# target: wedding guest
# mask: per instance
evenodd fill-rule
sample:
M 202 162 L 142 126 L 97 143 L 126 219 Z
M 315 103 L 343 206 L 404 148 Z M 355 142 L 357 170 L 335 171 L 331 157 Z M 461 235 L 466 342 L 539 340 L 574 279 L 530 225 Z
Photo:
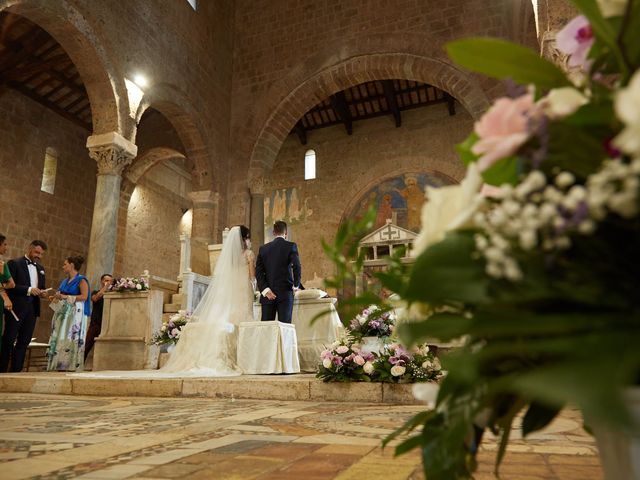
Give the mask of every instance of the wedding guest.
M 6 253 L 8 246 L 6 241 L 6 237 L 2 234 L 0 234 L 0 336 L 2 336 L 3 328 L 3 318 L 4 308 L 8 311 L 12 311 L 12 303 L 5 290 L 6 289 L 10 289 L 15 287 L 15 284 L 9 270 L 8 265 L 4 260 L 3 257 Z M 1 349 L 1 342 L 0 347 Z
M 32 337 L 36 322 L 40 314 L 40 298 L 45 295 L 45 269 L 38 261 L 47 249 L 46 243 L 40 240 L 35 240 L 30 243 L 25 257 L 9 260 L 8 267 L 15 284 L 14 288 L 7 290 L 17 320 L 12 314 L 5 316 L 4 321 L 5 325 L 0 356 L 0 372 L 6 372 L 9 366 L 10 372 L 18 372 L 22 370 L 27 349 Z
M 106 292 L 108 292 L 113 283 L 113 276 L 110 274 L 103 274 L 100 279 L 101 285 L 101 289 L 92 291 L 91 297 L 92 303 L 91 318 L 87 332 L 85 344 L 84 358 L 85 362 L 95 342 L 95 338 L 100 335 L 102 322 L 104 298 L 103 297 Z
M 67 277 L 60 284 L 58 292 L 49 299 L 53 302 L 52 307 L 55 311 L 52 321 L 52 332 L 49 343 L 47 371 L 73 371 L 84 370 L 84 351 L 87 326 L 91 308 L 91 301 L 89 297 L 90 288 L 88 279 L 78 272 L 85 261 L 83 256 L 69 256 L 64 262 L 62 268 Z

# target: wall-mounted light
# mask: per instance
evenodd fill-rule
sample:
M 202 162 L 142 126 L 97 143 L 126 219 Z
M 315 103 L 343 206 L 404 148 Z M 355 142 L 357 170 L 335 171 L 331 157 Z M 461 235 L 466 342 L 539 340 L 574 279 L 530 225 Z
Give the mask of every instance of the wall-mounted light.
M 146 77 L 141 74 L 135 74 L 133 78 L 134 83 L 139 87 L 142 88 L 146 87 L 148 84 Z

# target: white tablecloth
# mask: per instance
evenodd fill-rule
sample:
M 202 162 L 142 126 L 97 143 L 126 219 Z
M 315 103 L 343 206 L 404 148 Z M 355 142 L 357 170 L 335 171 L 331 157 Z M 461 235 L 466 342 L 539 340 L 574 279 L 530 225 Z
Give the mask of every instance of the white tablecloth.
M 344 329 L 334 305 L 338 299 L 332 298 L 311 299 L 295 299 L 294 304 L 292 322 L 296 328 L 301 371 L 315 372 L 320 361 L 320 352 L 343 335 Z M 254 320 L 259 321 L 261 317 L 261 307 L 260 303 L 254 303 Z M 318 313 L 325 313 L 311 325 L 311 322 Z
M 282 323 L 277 321 L 242 322 L 239 326 L 237 355 L 238 365 L 245 374 L 263 374 L 300 373 L 300 367 L 296 337 L 296 329 L 294 325 Z

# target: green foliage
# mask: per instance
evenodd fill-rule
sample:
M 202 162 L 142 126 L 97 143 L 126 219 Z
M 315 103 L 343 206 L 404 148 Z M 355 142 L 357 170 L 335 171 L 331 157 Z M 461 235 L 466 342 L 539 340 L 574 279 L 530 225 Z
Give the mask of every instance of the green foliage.
M 569 81 L 562 70 L 530 49 L 517 44 L 497 39 L 476 37 L 449 42 L 446 46 L 447 53 L 454 62 L 470 70 L 500 79 L 510 78 L 521 84 L 532 84 L 543 90 L 571 85 Z

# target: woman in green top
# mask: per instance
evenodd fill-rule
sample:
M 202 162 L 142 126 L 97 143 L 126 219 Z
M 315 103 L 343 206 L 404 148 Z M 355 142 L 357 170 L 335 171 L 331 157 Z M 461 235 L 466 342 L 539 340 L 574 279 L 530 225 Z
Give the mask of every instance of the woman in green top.
M 14 288 L 15 284 L 10 274 L 7 263 L 0 257 L 0 337 L 3 331 L 3 317 L 4 309 L 11 310 L 12 308 L 12 304 L 8 296 L 5 291 L 5 288 Z M 0 234 L 0 256 L 2 256 L 6 253 L 7 249 L 6 237 L 2 234 Z

